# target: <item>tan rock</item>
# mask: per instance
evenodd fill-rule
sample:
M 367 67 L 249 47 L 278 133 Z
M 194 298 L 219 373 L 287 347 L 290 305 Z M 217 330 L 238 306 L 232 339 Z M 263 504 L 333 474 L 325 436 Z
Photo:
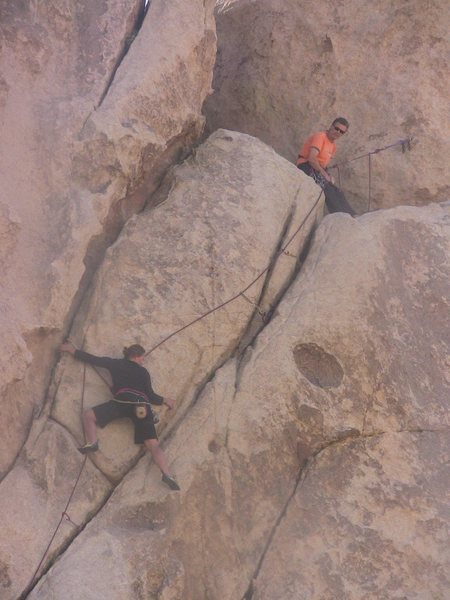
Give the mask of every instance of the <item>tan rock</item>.
M 182 417 L 212 373 L 233 353 L 245 334 L 250 337 L 261 324 L 260 312 L 268 313 L 272 310 L 283 287 L 287 286 L 297 267 L 297 259 L 323 206 L 323 197 L 317 202 L 320 191 L 312 181 L 262 143 L 248 136 L 219 130 L 196 151 L 195 157 L 175 169 L 168 185 L 170 189 L 167 199 L 155 209 L 148 210 L 130 220 L 115 245 L 110 248 L 96 278 L 90 300 L 78 316 L 72 335 L 74 341 L 94 354 L 120 356 L 122 347 L 138 341 L 149 350 L 173 332 L 235 296 L 235 300 L 166 342 L 148 357 L 146 364 L 150 368 L 155 389 L 161 395 L 178 399 L 177 420 Z M 58 388 L 52 416 L 69 428 L 81 442 L 80 418 L 84 366 L 67 356 L 56 376 Z M 100 433 L 102 453 L 94 460 L 109 477 L 120 479 L 134 461 L 139 447 L 133 446 L 129 428 L 120 423 Z M 94 370 L 87 368 L 84 407 L 97 404 L 110 398 L 109 389 Z M 277 253 L 279 246 L 290 239 L 303 221 L 304 225 L 289 246 L 289 255 Z M 239 295 L 246 287 L 245 298 Z
M 218 56 L 213 86 L 216 91 L 205 104 L 209 131 L 222 127 L 252 134 L 267 143 L 288 160 L 294 161 L 303 142 L 314 131 L 326 129 L 334 118 L 341 115 L 348 118 L 351 124 L 350 132 L 338 144 L 338 161 L 350 159 L 411 136 L 415 138 L 411 152 L 402 154 L 400 146 L 372 157 L 371 208 L 384 208 L 401 204 L 419 205 L 449 199 L 449 188 L 446 157 L 450 150 L 450 132 L 448 116 L 449 79 L 447 75 L 447 58 L 450 50 L 447 32 L 450 19 L 450 5 L 444 0 L 432 1 L 424 11 L 423 3 L 418 0 L 399 6 L 386 0 L 374 4 L 369 1 L 353 0 L 331 5 L 318 2 L 300 3 L 294 0 L 218 0 L 217 7 Z M 343 188 L 352 204 L 362 213 L 368 208 L 368 158 L 351 163 L 341 171 Z
M 70 497 L 83 464 L 83 457 L 78 453 L 72 437 L 60 426 L 50 421 L 36 424 L 24 448 L 14 466 L 0 486 L 0 509 L 2 513 L 2 531 L 0 539 L 0 562 L 1 568 L 0 587 L 2 600 L 16 600 L 29 583 L 40 562 L 44 559 L 39 574 L 79 531 L 79 526 L 102 505 L 111 489 L 111 485 L 87 459 L 67 512 L 71 520 L 64 519 L 46 555 L 46 550 L 61 518 L 62 512 Z
M 170 163 L 196 140 L 203 128 L 202 104 L 210 89 L 215 42 L 212 2 L 153 1 L 136 39 L 135 24 L 142 9 L 142 1 L 122 2 L 112 1 L 95 3 L 39 2 L 7 6 L 1 9 L 2 49 L 0 91 L 0 112 L 3 124 L 0 164 L 3 196 L 0 201 L 1 264 L 5 266 L 0 299 L 3 340 L 1 359 L 3 408 L 10 416 L 7 428 L 2 428 L 0 447 L 0 471 L 4 472 L 23 443 L 34 410 L 41 410 L 56 350 L 105 248 L 115 239 L 126 218 L 142 208 Z
M 389 600 L 393 598 L 445 599 L 448 593 L 450 558 L 446 534 L 448 527 L 448 474 L 446 470 L 450 455 L 447 433 L 430 432 L 386 434 L 348 442 L 325 449 L 311 464 L 300 484 L 267 554 L 254 586 L 253 600 L 301 600 L 345 598 L 349 600 Z
M 430 589 L 440 598 L 445 588 L 445 566 L 448 562 L 442 528 L 447 520 L 443 498 L 443 466 L 448 459 L 448 349 L 450 338 L 447 322 L 450 266 L 449 206 L 404 208 L 370 214 L 357 220 L 338 214 L 323 220 L 305 265 L 268 324 L 242 358 L 236 357 L 224 364 L 168 439 L 166 452 L 183 491 L 172 494 L 160 484 L 158 470 L 143 458 L 116 490 L 107 505 L 36 587 L 30 598 L 80 597 L 72 575 L 76 571 L 86 600 L 102 595 L 108 572 L 115 573 L 111 599 L 158 595 L 179 600 L 251 598 L 250 584 L 256 575 L 256 592 L 263 598 L 297 598 L 298 590 L 324 592 L 323 598 L 336 598 L 349 581 L 351 598 L 361 598 L 360 591 L 377 594 L 377 590 L 413 595 L 419 575 L 436 568 L 439 573 Z M 392 575 L 392 562 L 382 551 L 394 552 L 399 571 Z M 280 522 L 280 533 L 272 556 L 270 538 Z M 106 551 L 109 558 L 97 560 L 94 578 L 91 556 L 99 557 Z M 309 571 L 303 575 L 297 557 L 304 557 Z M 267 555 L 258 582 L 259 564 L 269 546 Z M 339 563 L 338 545 L 348 562 Z M 434 361 L 424 360 L 425 352 L 433 351 Z M 285 569 L 274 555 L 287 558 Z M 373 557 L 374 570 L 362 555 Z M 304 528 L 291 524 L 300 518 Z

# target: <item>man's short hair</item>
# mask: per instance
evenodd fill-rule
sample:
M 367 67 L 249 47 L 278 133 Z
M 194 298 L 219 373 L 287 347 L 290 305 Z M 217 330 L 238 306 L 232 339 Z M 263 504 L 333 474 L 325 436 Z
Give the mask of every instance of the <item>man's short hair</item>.
M 333 126 L 338 123 L 342 124 L 343 125 L 348 129 L 349 128 L 349 124 L 348 120 L 342 117 L 338 117 L 332 122 L 332 126 Z

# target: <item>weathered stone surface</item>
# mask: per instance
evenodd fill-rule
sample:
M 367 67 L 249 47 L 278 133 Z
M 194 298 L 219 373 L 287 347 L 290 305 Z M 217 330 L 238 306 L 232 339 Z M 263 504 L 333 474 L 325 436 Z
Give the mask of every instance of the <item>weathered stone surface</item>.
M 325 219 L 318 230 L 305 266 L 277 309 L 275 316 L 242 358 L 229 360 L 217 373 L 168 440 L 166 451 L 183 490 L 178 495 L 166 491 L 159 482 L 158 470 L 145 459 L 123 480 L 105 507 L 31 594 L 30 598 L 77 598 L 81 594 L 87 600 L 101 596 L 109 572 L 115 575 L 110 598 L 157 597 L 183 600 L 243 598 L 246 594 L 274 529 L 288 506 L 286 526 L 281 525 L 272 561 L 264 561 L 256 591 L 263 598 L 294 598 L 306 583 L 305 598 L 315 590 L 325 598 L 337 598 L 342 590 L 352 598 L 383 596 L 384 588 L 400 597 L 433 598 L 413 594 L 417 578 L 433 564 L 438 573 L 431 590 L 443 599 L 448 552 L 441 529 L 449 520 L 442 494 L 445 484 L 444 465 L 448 461 L 449 333 L 448 314 L 450 270 L 450 206 L 436 205 L 425 208 L 403 208 L 369 214 L 357 220 L 338 214 Z M 399 574 L 391 573 L 392 563 L 382 552 L 393 551 Z M 286 585 L 264 593 L 270 578 Z M 291 543 L 295 553 L 284 566 L 274 555 L 289 557 Z M 297 556 L 305 557 L 308 573 L 302 574 Z M 306 459 L 310 461 L 306 477 L 300 482 Z M 95 578 L 92 572 L 92 556 L 97 557 Z M 291 525 L 293 519 L 301 520 L 305 527 Z M 423 360 L 430 351 L 434 360 Z M 310 572 L 317 580 L 305 579 Z
M 173 1 L 153 0 L 136 39 L 136 25 L 143 8 L 142 1 L 69 2 L 65 1 L 4 3 L 0 11 L 2 55 L 0 63 L 0 115 L 2 122 L 0 225 L 2 279 L 1 306 L 2 347 L 1 362 L 3 409 L 10 418 L 0 437 L 0 471 L 4 473 L 24 441 L 34 408 L 41 407 L 55 356 L 54 351 L 70 321 L 96 265 L 126 219 L 144 206 L 168 165 L 200 135 L 204 120 L 200 113 L 203 100 L 210 90 L 215 44 L 212 0 Z
M 345 598 L 349 600 L 390 600 L 397 598 L 443 600 L 448 596 L 450 559 L 448 545 L 449 505 L 448 500 L 450 450 L 447 433 L 430 432 L 385 434 L 369 438 L 356 440 L 327 448 L 312 463 L 299 487 L 277 532 L 254 586 L 253 600 L 301 600 Z
M 155 390 L 162 395 L 177 398 L 179 418 L 183 415 L 211 373 L 233 353 L 255 317 L 254 328 L 261 325 L 261 319 L 254 306 L 267 313 L 272 309 L 281 291 L 296 271 L 298 257 L 322 209 L 323 199 L 318 200 L 318 189 L 312 181 L 262 143 L 248 136 L 219 130 L 196 151 L 196 155 L 174 170 L 167 184 L 170 189 L 167 199 L 157 207 L 146 211 L 129 221 L 115 245 L 110 248 L 96 278 L 91 297 L 77 318 L 72 334 L 73 341 L 94 354 L 120 356 L 122 347 L 137 341 L 149 349 L 171 333 L 248 288 L 245 294 L 169 340 L 148 357 L 147 365 L 152 373 Z M 80 418 L 82 395 L 83 366 L 67 356 L 56 375 L 58 390 L 52 414 L 81 441 Z M 133 446 L 130 428 L 119 422 L 101 433 L 101 453 L 93 459 L 107 475 L 118 480 L 134 461 L 139 447 Z M 87 368 L 84 407 L 110 399 L 110 392 L 105 384 L 92 369 Z M 289 246 L 289 255 L 277 254 L 280 244 L 286 243 L 304 220 L 304 226 Z M 263 271 L 270 267 L 269 275 Z
M 299 254 L 322 209 L 322 202 L 312 181 L 262 143 L 246 135 L 220 131 L 198 149 L 194 157 L 175 169 L 166 183 L 171 190 L 163 203 L 132 218 L 126 226 L 116 244 L 110 248 L 73 328 L 73 336 L 95 353 L 118 354 L 123 345 L 135 339 L 149 345 L 157 342 L 166 334 L 240 291 L 261 273 L 262 277 L 247 290 L 248 301 L 241 298 L 168 343 L 152 355 L 151 365 L 156 389 L 179 400 L 177 420 L 181 420 L 207 377 L 235 350 L 244 333 L 262 326 L 253 303 L 260 302 L 261 310 L 269 311 L 298 267 L 293 253 Z M 82 406 L 95 404 L 110 398 L 107 386 L 94 372 L 67 356 L 59 364 L 52 383 L 46 408 L 34 423 L 25 447 L 9 474 L 0 485 L 0 502 L 12 524 L 0 546 L 0 558 L 5 570 L 5 590 L 14 599 L 29 582 L 74 485 L 81 458 L 74 448 L 83 438 L 80 419 Z M 141 449 L 132 444 L 131 425 L 125 422 L 110 424 L 101 437 L 101 453 L 90 458 L 69 511 L 71 518 L 81 526 L 100 508 L 112 487 L 100 472 L 117 482 L 135 463 Z M 72 527 L 64 523 L 44 564 L 48 563 L 74 535 Z M 22 509 L 33 519 L 25 520 L 16 530 L 17 511 L 9 499 L 18 495 Z M 279 245 L 289 240 L 304 220 L 305 225 L 289 246 L 289 256 L 276 254 Z M 33 543 L 28 552 L 27 541 L 31 536 Z M 34 491 L 36 484 L 42 488 L 37 495 Z M 87 494 L 86 502 L 77 501 Z
M 449 199 L 449 187 L 446 156 L 450 153 L 450 129 L 448 115 L 449 79 L 447 75 L 447 60 L 450 50 L 447 32 L 450 19 L 450 4 L 445 0 L 432 0 L 424 9 L 422 1 L 416 0 L 399 5 L 385 0 L 377 2 L 354 0 L 330 4 L 311 1 L 281 0 L 218 0 L 217 7 L 218 56 L 213 85 L 215 92 L 205 104 L 209 130 L 224 127 L 251 134 L 268 143 L 289 160 L 294 160 L 302 143 L 312 132 L 327 128 L 336 116 L 343 115 L 351 121 L 350 133 L 338 143 L 338 160 L 349 159 L 411 136 L 416 139 L 411 152 L 403 154 L 399 147 L 372 157 L 372 207 L 387 207 L 403 204 L 417 205 Z M 368 209 L 368 158 L 348 164 L 342 171 L 342 186 L 352 204 L 361 212 Z
M 25 446 L 13 468 L 0 485 L 0 508 L 2 515 L 2 531 L 0 539 L 0 593 L 2 600 L 17 600 L 23 590 L 29 583 L 42 558 L 61 517 L 83 463 L 83 457 L 78 453 L 72 437 L 60 426 L 50 421 L 37 423 L 34 427 Z M 112 486 L 88 459 L 71 502 L 68 514 L 73 522 L 79 525 L 104 502 Z M 46 568 L 50 560 L 55 557 L 77 532 L 77 527 L 65 519 L 60 527 L 41 568 Z

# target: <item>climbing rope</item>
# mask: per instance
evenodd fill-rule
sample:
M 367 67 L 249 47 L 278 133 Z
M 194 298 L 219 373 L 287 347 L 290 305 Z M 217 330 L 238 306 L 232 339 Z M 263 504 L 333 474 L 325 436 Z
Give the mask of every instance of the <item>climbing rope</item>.
M 259 279 L 268 272 L 271 266 L 270 262 L 244 289 L 235 294 L 227 300 L 212 308 L 205 313 L 164 337 L 164 338 L 150 349 L 145 355 L 146 356 L 152 353 L 158 348 L 170 339 L 213 313 L 226 306 L 240 297 L 242 297 L 248 301 L 250 300 L 244 295 Z M 285 254 L 287 249 L 298 234 L 317 205 L 323 192 L 321 190 L 315 202 L 295 231 L 284 246 L 277 250 L 273 259 L 277 259 L 280 255 Z M 257 306 L 258 313 L 261 309 Z
M 333 169 L 337 169 L 339 187 L 341 187 L 341 173 L 340 168 L 350 163 L 368 157 L 368 203 L 367 212 L 370 212 L 372 195 L 372 156 L 397 146 L 402 146 L 402 153 L 406 153 L 406 150 L 411 150 L 411 144 L 414 138 L 412 136 L 407 138 L 401 139 L 393 143 L 366 153 L 336 164 L 330 167 L 329 170 Z
M 29 590 L 31 590 L 35 582 L 35 579 L 46 557 L 63 521 L 69 521 L 74 527 L 79 527 L 70 517 L 68 513 L 69 505 L 70 505 L 79 482 L 87 460 L 87 455 L 85 455 L 83 459 L 75 482 L 72 488 L 71 492 L 64 509 L 61 514 L 60 519 L 46 547 L 41 559 L 32 576 L 29 583 L 21 597 L 25 597 Z M 84 364 L 82 384 L 82 390 L 81 399 L 83 405 L 84 399 L 86 380 L 86 364 Z
M 402 139 L 381 148 L 376 149 L 363 154 L 341 162 L 335 164 L 328 169 L 338 168 L 371 155 L 377 154 L 384 151 L 397 146 L 402 145 L 402 151 L 404 154 L 407 150 L 411 150 L 411 144 L 414 139 L 413 137 L 407 137 L 409 138 Z

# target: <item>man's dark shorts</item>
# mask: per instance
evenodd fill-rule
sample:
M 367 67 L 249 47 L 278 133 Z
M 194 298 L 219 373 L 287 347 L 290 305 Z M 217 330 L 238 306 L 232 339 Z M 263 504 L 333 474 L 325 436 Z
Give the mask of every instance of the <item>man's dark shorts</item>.
M 141 444 L 148 439 L 158 439 L 153 419 L 153 414 L 149 406 L 147 406 L 147 415 L 143 420 L 136 417 L 135 413 L 136 403 L 131 403 L 127 404 L 118 402 L 114 400 L 109 401 L 93 407 L 92 408 L 96 417 L 96 423 L 98 427 L 103 428 L 109 423 L 116 419 L 125 418 L 129 418 L 133 421 L 134 427 L 134 444 Z

